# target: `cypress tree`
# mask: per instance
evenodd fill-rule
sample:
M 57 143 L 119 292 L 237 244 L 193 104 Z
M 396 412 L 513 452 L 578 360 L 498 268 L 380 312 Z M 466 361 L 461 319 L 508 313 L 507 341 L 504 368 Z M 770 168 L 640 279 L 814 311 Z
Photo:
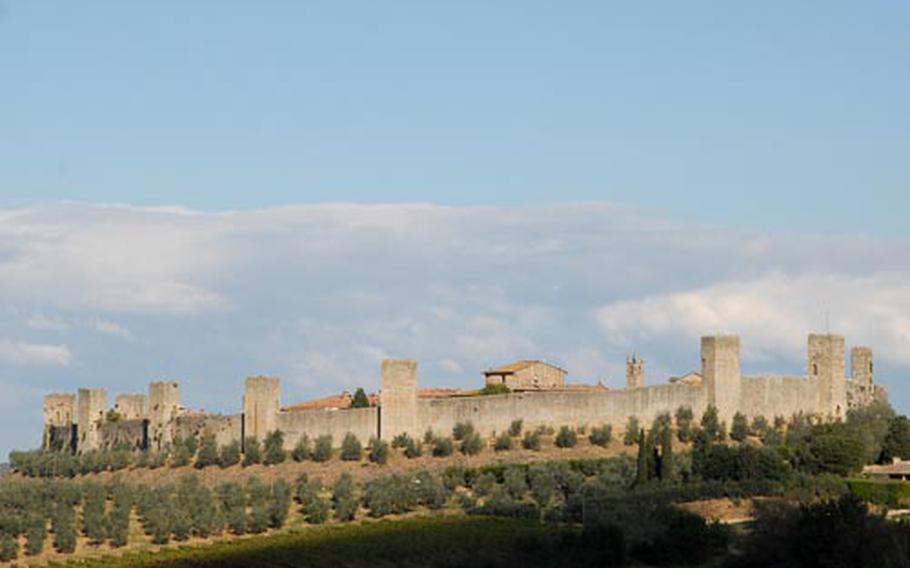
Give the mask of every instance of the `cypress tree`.
M 370 401 L 363 388 L 357 388 L 353 397 L 351 408 L 366 408 L 370 407 Z
M 661 434 L 661 450 L 660 473 L 660 479 L 663 481 L 673 481 L 675 476 L 673 455 L 672 442 L 672 433 L 670 429 L 666 427 Z
M 644 429 L 640 429 L 638 437 L 638 451 L 636 475 L 636 485 L 643 485 L 648 481 L 649 469 L 649 460 L 650 450 L 647 438 Z

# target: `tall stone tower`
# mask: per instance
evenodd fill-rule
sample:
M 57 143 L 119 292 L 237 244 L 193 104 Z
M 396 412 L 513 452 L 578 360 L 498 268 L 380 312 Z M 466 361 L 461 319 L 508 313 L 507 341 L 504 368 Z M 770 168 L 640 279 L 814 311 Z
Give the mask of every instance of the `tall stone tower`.
M 77 451 L 81 453 L 87 451 L 99 449 L 101 441 L 100 431 L 105 418 L 105 414 L 107 410 L 107 389 L 89 389 L 83 388 L 78 390 L 77 411 Z
M 857 346 L 852 348 L 851 353 L 851 376 L 854 381 L 862 386 L 871 387 L 874 382 L 874 370 L 873 353 L 870 347 Z
M 253 437 L 260 441 L 264 440 L 266 434 L 277 429 L 277 415 L 280 409 L 280 380 L 277 378 L 258 376 L 247 378 L 243 403 L 243 413 L 244 437 Z
M 148 413 L 148 432 L 149 448 L 159 451 L 169 446 L 173 440 L 174 422 L 180 411 L 180 394 L 178 382 L 154 382 L 149 384 Z
M 845 341 L 842 336 L 827 334 L 811 334 L 808 339 L 808 375 L 810 380 L 818 381 L 817 412 L 824 417 L 837 418 L 845 416 L 847 407 L 846 394 L 845 359 Z
M 739 410 L 742 380 L 740 357 L 740 338 L 736 336 L 710 336 L 701 338 L 702 375 L 708 403 L 717 407 L 720 419 L 726 421 L 728 425 L 732 422 L 733 415 Z
M 643 387 L 644 385 L 645 361 L 634 354 L 631 357 L 627 358 L 626 367 L 626 387 L 629 389 L 634 389 Z
M 407 433 L 414 437 L 419 436 L 418 427 L 417 362 L 413 360 L 398 359 L 394 360 L 387 359 L 382 362 L 382 375 L 380 397 L 380 438 L 390 440 L 400 433 Z
M 49 394 L 44 397 L 43 406 L 43 418 L 44 426 L 42 447 L 45 449 L 51 449 L 53 432 L 55 428 L 68 428 L 72 437 L 71 427 L 75 423 L 76 413 L 76 396 L 72 394 Z M 68 441 L 62 441 L 64 446 L 68 445 Z

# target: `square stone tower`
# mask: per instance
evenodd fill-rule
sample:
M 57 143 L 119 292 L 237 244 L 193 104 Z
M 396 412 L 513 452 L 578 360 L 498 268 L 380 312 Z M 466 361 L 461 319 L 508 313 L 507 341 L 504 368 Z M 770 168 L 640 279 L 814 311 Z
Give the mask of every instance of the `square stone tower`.
M 874 381 L 874 370 L 873 353 L 871 348 L 862 346 L 857 346 L 852 348 L 851 353 L 851 376 L 854 381 L 863 386 L 871 387 Z
M 845 366 L 845 341 L 843 336 L 828 334 L 810 334 L 808 340 L 808 378 L 818 382 L 817 411 L 821 416 L 832 418 L 841 418 L 845 416 L 847 408 Z
M 406 433 L 414 437 L 419 436 L 418 427 L 417 364 L 416 360 L 398 359 L 387 359 L 382 362 L 382 374 L 380 396 L 380 438 L 390 440 L 399 434 Z
M 277 429 L 277 416 L 280 409 L 280 380 L 277 378 L 259 376 L 246 378 L 245 392 L 243 400 L 243 428 L 245 437 L 253 437 L 260 441 L 264 440 L 266 434 Z
M 740 339 L 737 335 L 702 337 L 701 342 L 702 372 L 703 382 L 706 393 L 707 403 L 717 407 L 720 419 L 730 425 L 734 414 L 740 409 L 742 382 L 740 354 Z
M 631 389 L 640 388 L 644 386 L 645 361 L 634 354 L 629 358 L 627 359 L 626 372 L 626 388 Z
M 149 448 L 154 450 L 159 451 L 169 446 L 173 440 L 174 422 L 180 411 L 180 394 L 178 382 L 154 382 L 149 384 L 148 413 L 148 432 Z
M 105 420 L 105 415 L 107 411 L 107 389 L 89 389 L 83 388 L 78 390 L 77 413 L 77 451 L 81 453 L 87 451 L 98 449 L 101 441 L 100 436 L 101 427 Z
M 52 431 L 55 428 L 63 428 L 70 427 L 74 424 L 76 415 L 76 396 L 72 394 L 49 394 L 44 397 L 43 406 L 43 421 L 44 425 L 42 446 L 45 450 L 50 448 Z

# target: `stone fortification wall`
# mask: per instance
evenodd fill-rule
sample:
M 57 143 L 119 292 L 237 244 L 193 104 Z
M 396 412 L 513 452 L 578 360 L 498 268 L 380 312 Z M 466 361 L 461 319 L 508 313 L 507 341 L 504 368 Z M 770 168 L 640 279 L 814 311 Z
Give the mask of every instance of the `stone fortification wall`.
M 219 447 L 235 441 L 240 441 L 242 434 L 242 422 L 243 418 L 242 414 L 230 415 L 222 415 L 213 414 L 209 415 L 191 415 L 176 417 L 173 434 L 182 438 L 194 437 L 199 439 L 206 434 L 213 434 Z
M 53 451 L 63 451 L 74 452 L 77 450 L 76 445 L 76 428 L 75 423 L 63 426 L 58 426 L 50 425 L 45 428 L 45 435 L 44 448 Z
M 147 418 L 147 396 L 140 394 L 121 394 L 116 397 L 115 402 L 114 411 L 118 413 L 123 420 L 141 420 Z
M 283 432 L 285 437 L 285 446 L 291 450 L 304 433 L 312 439 L 323 434 L 331 434 L 335 446 L 339 446 L 345 434 L 351 431 L 364 445 L 372 437 L 379 437 L 379 410 L 376 406 L 366 408 L 330 409 L 290 411 L 282 411 L 277 414 L 277 428 Z
M 760 415 L 770 420 L 777 416 L 789 417 L 796 413 L 816 413 L 819 385 L 818 381 L 796 376 L 749 376 L 742 379 L 742 399 L 739 406 L 739 410 L 751 418 Z
M 99 449 L 114 449 L 118 448 L 143 449 L 147 446 L 147 422 L 143 419 L 134 419 L 132 420 L 119 420 L 115 422 L 107 422 L 101 425 L 99 435 Z
M 641 421 L 649 422 L 662 412 L 673 412 L 681 406 L 690 407 L 697 416 L 706 409 L 704 390 L 699 386 L 668 384 L 637 389 L 599 392 L 581 391 L 555 391 L 515 393 L 502 395 L 457 398 L 421 399 L 418 403 L 418 428 L 411 436 L 420 436 L 427 428 L 439 433 L 449 433 L 458 422 L 471 421 L 480 433 L 487 435 L 506 430 L 514 419 L 523 419 L 525 428 L 535 428 L 542 425 L 557 427 L 564 425 L 573 426 L 611 424 L 615 431 L 623 431 L 629 416 L 637 416 Z

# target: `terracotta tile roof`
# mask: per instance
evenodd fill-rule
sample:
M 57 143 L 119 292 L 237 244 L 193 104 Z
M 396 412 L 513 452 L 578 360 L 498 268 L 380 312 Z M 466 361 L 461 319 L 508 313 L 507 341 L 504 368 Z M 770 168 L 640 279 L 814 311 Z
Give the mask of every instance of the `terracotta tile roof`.
M 316 410 L 327 409 L 339 409 L 350 408 L 353 402 L 353 394 L 347 391 L 343 391 L 342 393 L 300 403 L 282 408 L 281 410 L 286 411 Z M 367 395 L 371 406 L 377 405 L 379 401 L 378 394 L 372 393 Z
M 485 375 L 497 374 L 512 374 L 536 364 L 543 364 L 558 369 L 563 372 L 567 372 L 565 370 L 555 365 L 539 360 L 520 360 L 497 368 L 489 369 L 484 372 Z

